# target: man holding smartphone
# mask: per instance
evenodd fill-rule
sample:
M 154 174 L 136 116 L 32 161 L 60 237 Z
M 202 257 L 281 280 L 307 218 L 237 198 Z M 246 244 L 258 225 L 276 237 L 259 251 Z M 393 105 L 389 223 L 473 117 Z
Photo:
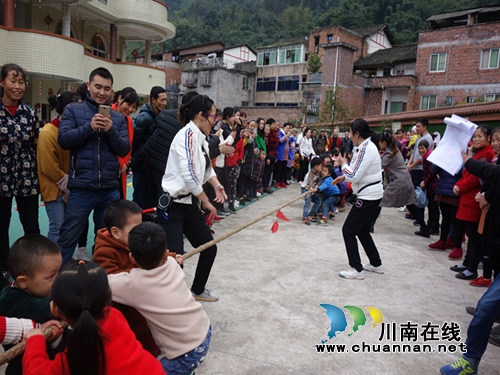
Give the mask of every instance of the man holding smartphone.
M 62 148 L 70 151 L 70 162 L 68 186 L 70 193 L 67 205 L 58 243 L 61 249 L 64 264 L 71 259 L 79 238 L 86 224 L 91 211 L 94 211 L 94 225 L 95 231 L 104 227 L 103 216 L 105 208 L 112 202 L 120 198 L 119 188 L 120 184 L 120 172 L 118 156 L 123 157 L 129 152 L 131 146 L 128 137 L 127 125 L 124 116 L 115 111 L 109 112 L 109 106 L 112 94 L 113 76 L 106 68 L 97 68 L 91 72 L 87 85 L 88 93 L 85 102 L 68 105 L 61 119 L 58 136 L 58 142 Z

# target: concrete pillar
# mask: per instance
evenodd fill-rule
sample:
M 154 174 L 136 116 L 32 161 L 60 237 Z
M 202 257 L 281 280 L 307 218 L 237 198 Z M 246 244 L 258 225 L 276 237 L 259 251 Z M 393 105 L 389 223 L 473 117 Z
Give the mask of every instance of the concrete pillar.
M 110 24 L 110 60 L 112 61 L 116 61 L 117 55 L 117 28 L 114 24 Z
M 15 17 L 14 19 L 15 0 L 4 0 L 4 26 L 8 28 L 13 28 L 15 27 L 14 22 Z
M 71 8 L 69 4 L 65 2 L 62 2 L 62 35 L 67 37 L 71 37 Z
M 146 65 L 151 65 L 151 41 L 147 40 L 145 42 L 145 51 Z

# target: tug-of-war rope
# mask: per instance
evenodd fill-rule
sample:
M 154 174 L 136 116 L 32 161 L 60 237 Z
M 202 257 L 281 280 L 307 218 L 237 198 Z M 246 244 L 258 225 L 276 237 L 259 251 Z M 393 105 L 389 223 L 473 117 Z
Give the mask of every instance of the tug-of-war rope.
M 308 191 L 277 208 L 273 209 L 257 218 L 254 219 L 238 227 L 233 230 L 222 235 L 182 255 L 184 261 L 199 253 L 224 240 L 248 227 L 277 212 L 277 218 L 288 221 L 288 220 L 281 212 L 282 209 L 311 194 L 311 191 Z M 0 366 L 10 361 L 16 357 L 24 353 L 26 344 L 26 340 L 22 341 L 0 355 Z M 46 339 L 51 338 L 54 327 L 49 327 L 44 330 L 44 335 Z M 277 231 L 277 222 L 275 221 L 272 228 L 273 233 Z M 65 328 L 69 325 L 65 322 L 61 322 L 62 327 Z

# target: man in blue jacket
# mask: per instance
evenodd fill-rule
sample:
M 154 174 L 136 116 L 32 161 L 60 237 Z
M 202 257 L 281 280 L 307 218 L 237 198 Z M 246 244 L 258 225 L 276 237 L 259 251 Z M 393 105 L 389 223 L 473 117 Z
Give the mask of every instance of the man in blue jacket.
M 58 243 L 61 249 L 64 265 L 72 256 L 79 238 L 86 224 L 91 211 L 94 210 L 94 221 L 95 231 L 104 227 L 103 216 L 104 211 L 108 204 L 120 198 L 119 190 L 120 182 L 120 171 L 118 157 L 124 157 L 131 149 L 125 117 L 116 111 L 111 111 L 109 117 L 99 114 L 99 105 L 109 105 L 112 94 L 113 77 L 106 68 L 97 68 L 91 72 L 88 84 L 88 93 L 85 101 L 68 106 L 65 111 L 61 120 L 58 136 L 58 142 L 63 149 L 70 150 L 70 159 L 69 178 L 67 185 L 70 192 Z

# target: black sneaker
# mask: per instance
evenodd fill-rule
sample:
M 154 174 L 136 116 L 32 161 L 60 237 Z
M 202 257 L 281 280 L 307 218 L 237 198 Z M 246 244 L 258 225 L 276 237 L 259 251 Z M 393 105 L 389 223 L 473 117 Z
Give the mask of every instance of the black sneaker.
M 229 207 L 228 205 L 228 209 L 232 214 L 236 214 L 236 208 L 235 210 L 234 206 L 230 205 Z
M 249 198 L 249 196 L 245 196 L 243 199 L 247 202 L 249 203 L 254 201 L 253 200 L 250 196 Z
M 473 280 L 477 278 L 477 273 L 472 273 L 472 274 L 468 276 L 462 271 L 461 271 L 456 274 L 455 275 L 456 278 L 464 280 Z
M 497 326 L 493 328 L 492 329 L 489 336 L 489 343 L 494 344 L 492 345 L 499 346 L 500 348 L 500 326 Z
M 240 206 L 244 206 L 246 203 L 245 199 L 243 198 L 242 197 L 239 201 Z
M 415 226 L 420 226 L 419 222 L 416 220 L 413 222 L 414 227 Z
M 466 267 L 461 264 L 459 265 L 455 265 L 450 267 L 450 271 L 451 270 L 455 272 L 461 272 L 467 269 L 467 267 Z
M 467 306 L 466 309 L 467 313 L 471 314 L 469 315 L 474 315 L 476 308 L 471 306 Z M 493 327 L 491 332 L 496 331 L 498 332 L 496 333 L 500 335 L 500 325 L 494 328 Z M 495 318 L 495 322 L 500 323 L 500 314 Z

